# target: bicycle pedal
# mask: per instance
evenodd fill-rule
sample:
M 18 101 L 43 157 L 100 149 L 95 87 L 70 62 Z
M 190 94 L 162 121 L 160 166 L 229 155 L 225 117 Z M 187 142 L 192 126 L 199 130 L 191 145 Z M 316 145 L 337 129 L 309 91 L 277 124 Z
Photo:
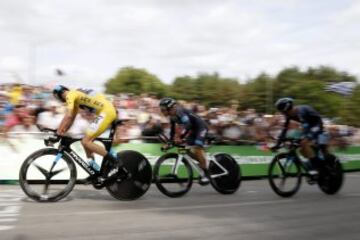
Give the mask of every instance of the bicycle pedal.
M 307 181 L 307 182 L 309 185 L 313 185 L 316 184 L 317 181 L 313 179 L 308 178 Z
M 90 176 L 88 177 L 83 180 L 83 184 L 86 185 L 88 185 L 98 182 L 98 178 L 97 180 L 98 177 L 92 176 Z
M 201 186 L 205 186 L 209 184 L 210 184 L 210 180 L 209 179 L 205 180 L 204 180 L 200 178 L 198 181 L 198 182 Z
M 318 176 L 316 175 L 313 176 L 311 175 L 307 177 L 307 182 L 309 185 L 313 185 L 317 183 L 318 179 Z
M 105 179 L 101 177 L 97 177 L 96 180 L 93 181 L 92 184 L 94 187 L 94 188 L 98 189 L 102 189 L 105 185 Z

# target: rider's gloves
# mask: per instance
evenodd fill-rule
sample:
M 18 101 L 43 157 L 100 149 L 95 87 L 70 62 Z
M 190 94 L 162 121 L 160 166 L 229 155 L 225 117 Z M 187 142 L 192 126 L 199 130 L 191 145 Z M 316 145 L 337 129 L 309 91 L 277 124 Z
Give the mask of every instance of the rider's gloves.
M 59 141 L 59 137 L 55 135 L 51 136 L 49 136 L 47 140 L 52 143 L 55 143 Z
M 180 135 L 181 136 L 179 136 L 182 141 L 184 141 L 184 140 L 189 133 L 189 131 L 187 130 L 183 130 Z
M 281 146 L 277 144 L 274 146 L 270 147 L 270 149 L 272 152 L 276 152 L 280 147 Z
M 60 140 L 58 136 L 56 135 L 51 135 L 53 136 L 49 136 L 43 141 L 45 141 L 45 145 L 48 146 L 52 146 L 57 142 Z
M 170 141 L 161 147 L 161 151 L 165 151 L 171 148 L 174 144 L 172 140 Z
M 276 152 L 277 150 L 281 148 L 281 143 L 282 145 L 283 138 L 279 138 L 274 146 L 270 147 L 270 149 L 272 152 Z
M 166 144 L 162 146 L 161 147 L 161 151 L 167 151 L 165 150 L 169 149 L 168 145 Z

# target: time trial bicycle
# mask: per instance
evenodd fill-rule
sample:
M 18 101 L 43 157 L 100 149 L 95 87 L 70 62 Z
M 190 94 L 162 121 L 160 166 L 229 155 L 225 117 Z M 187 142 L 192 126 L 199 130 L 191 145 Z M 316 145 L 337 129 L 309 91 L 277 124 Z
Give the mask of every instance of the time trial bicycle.
M 201 170 L 196 160 L 194 159 L 190 150 L 191 146 L 175 144 L 170 144 L 170 140 L 163 134 L 159 136 L 160 141 L 167 144 L 169 148 L 161 150 L 166 151 L 172 148 L 177 148 L 177 153 L 171 152 L 166 153 L 158 159 L 154 166 L 154 181 L 158 189 L 164 194 L 173 198 L 185 195 L 191 188 L 194 179 L 199 179 Z M 240 166 L 229 154 L 223 153 L 216 153 L 214 154 L 208 154 L 210 182 L 214 189 L 220 193 L 225 194 L 230 194 L 235 193 L 238 189 L 242 180 L 241 175 L 241 170 Z M 209 142 L 213 141 L 214 139 L 207 138 Z
M 300 139 L 294 138 L 287 138 L 282 140 L 282 147 L 286 149 L 287 151 L 279 153 L 274 157 L 269 166 L 268 173 L 268 177 L 269 183 L 274 192 L 280 196 L 285 197 L 291 197 L 299 191 L 303 176 L 305 176 L 310 184 L 317 183 L 320 189 L 325 193 L 330 195 L 335 194 L 341 189 L 344 179 L 343 169 L 339 159 L 334 155 L 330 153 L 322 151 L 320 147 L 316 145 L 313 148 L 319 159 L 318 175 L 314 176 L 309 174 L 309 167 L 307 163 L 308 160 L 302 160 L 298 155 L 297 150 L 300 146 Z
M 152 169 L 148 160 L 139 152 L 128 150 L 122 151 L 117 153 L 118 158 L 123 161 L 123 167 L 127 170 L 127 174 L 120 170 L 118 164 L 113 162 L 107 161 L 102 163 L 101 171 L 97 171 L 79 156 L 71 147 L 72 144 L 81 140 L 81 138 L 73 138 L 66 136 L 58 136 L 55 130 L 44 128 L 38 126 L 41 132 L 47 133 L 44 142 L 47 147 L 36 151 L 26 158 L 21 167 L 19 175 L 19 181 L 22 189 L 27 196 L 36 201 L 43 202 L 53 202 L 64 198 L 72 191 L 77 180 L 77 171 L 75 162 L 90 175 L 85 181 L 92 184 L 94 188 L 99 189 L 106 188 L 109 193 L 115 198 L 121 200 L 134 200 L 140 197 L 147 192 L 151 184 L 152 178 Z M 97 138 L 96 140 L 102 143 L 107 151 L 111 150 L 116 127 L 122 123 L 119 119 L 112 123 L 109 138 Z M 51 147 L 57 142 L 59 142 L 58 147 Z

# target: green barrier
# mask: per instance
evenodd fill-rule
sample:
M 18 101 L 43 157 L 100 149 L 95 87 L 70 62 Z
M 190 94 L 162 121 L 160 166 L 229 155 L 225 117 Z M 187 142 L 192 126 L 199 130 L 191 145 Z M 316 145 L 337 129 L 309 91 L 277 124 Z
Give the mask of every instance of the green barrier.
M 215 145 L 206 150 L 210 154 L 222 152 L 230 154 L 241 165 L 242 175 L 245 177 L 253 178 L 267 176 L 268 166 L 274 155 L 275 154 L 268 151 L 259 150 L 256 146 L 237 146 Z M 146 156 L 153 165 L 161 155 L 165 154 L 160 149 L 161 144 L 145 143 L 129 143 L 125 144 L 122 144 L 114 148 L 116 151 L 125 150 L 135 150 L 140 152 Z M 360 147 L 353 146 L 341 151 L 335 151 L 335 153 L 340 159 L 344 167 L 345 171 L 360 171 Z
M 0 184 L 11 185 L 13 185 L 18 184 L 18 180 L 0 180 Z
M 210 154 L 222 152 L 230 154 L 241 166 L 242 174 L 244 177 L 249 179 L 254 178 L 265 177 L 267 176 L 268 166 L 274 155 L 273 153 L 260 150 L 255 146 L 242 146 L 214 145 L 208 149 L 208 153 Z M 146 156 L 153 165 L 160 156 L 164 154 L 160 149 L 161 144 L 145 143 L 129 143 L 125 144 L 121 144 L 113 149 L 117 151 L 124 150 L 135 150 L 140 152 Z M 345 171 L 360 171 L 360 146 L 352 146 L 342 151 L 335 151 L 335 153 L 340 159 L 344 167 Z M 17 179 L 15 178 L 5 178 L 0 180 L 0 184 L 13 184 L 17 183 L 17 180 L 4 180 L 7 179 Z M 12 165 L 12 171 L 15 171 L 17 177 L 19 165 Z M 24 159 L 27 155 L 19 157 L 14 157 L 12 160 Z M 83 148 L 79 144 L 79 151 Z M 33 148 L 32 145 L 25 145 L 26 146 L 30 146 Z M 34 149 L 29 149 L 30 152 Z M 176 149 L 171 150 L 176 152 Z M 38 146 L 42 146 L 42 143 Z

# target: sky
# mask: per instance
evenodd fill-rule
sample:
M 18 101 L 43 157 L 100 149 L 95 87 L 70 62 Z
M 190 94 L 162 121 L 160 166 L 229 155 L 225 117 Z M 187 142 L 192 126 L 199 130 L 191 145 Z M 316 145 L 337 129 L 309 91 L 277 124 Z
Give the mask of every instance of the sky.
M 143 68 L 156 75 L 164 82 L 170 83 L 178 76 L 188 75 L 193 76 L 202 72 L 217 72 L 224 77 L 238 78 L 241 83 L 263 72 L 274 74 L 285 67 L 296 65 L 304 69 L 310 66 L 329 65 L 341 70 L 360 76 L 360 1 L 350 0 L 255 0 L 71 0 L 1 0 L 0 5 L 0 82 L 9 82 L 18 81 L 35 84 L 47 84 L 51 82 L 58 82 L 69 86 L 101 89 L 105 81 L 115 75 L 120 68 L 128 66 Z M 55 69 L 60 69 L 67 74 L 63 77 L 55 76 Z

